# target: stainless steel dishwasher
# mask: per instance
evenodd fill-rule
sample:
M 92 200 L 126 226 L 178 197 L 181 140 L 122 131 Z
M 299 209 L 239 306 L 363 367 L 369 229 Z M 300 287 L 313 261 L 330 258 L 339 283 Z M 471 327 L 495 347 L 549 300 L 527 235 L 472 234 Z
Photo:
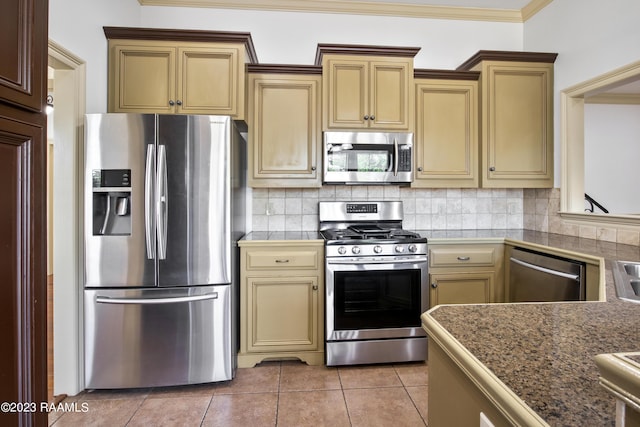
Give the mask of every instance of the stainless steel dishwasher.
M 578 301 L 585 300 L 585 264 L 580 262 L 555 256 L 519 248 L 513 248 L 511 252 L 509 270 L 509 302 L 536 302 L 559 301 Z

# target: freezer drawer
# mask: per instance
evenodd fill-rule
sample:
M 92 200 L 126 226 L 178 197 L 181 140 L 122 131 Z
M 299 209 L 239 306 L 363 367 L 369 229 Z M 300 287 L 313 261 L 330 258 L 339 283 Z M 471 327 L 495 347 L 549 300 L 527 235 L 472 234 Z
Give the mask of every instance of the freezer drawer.
M 536 252 L 514 248 L 511 252 L 509 267 L 509 279 L 508 302 L 540 302 L 563 301 L 576 301 L 585 300 L 585 268 L 584 263 Z
M 101 290 L 84 290 L 85 306 L 85 385 L 87 389 L 150 387 L 201 383 L 232 380 L 235 368 L 235 355 L 232 345 L 231 285 L 203 287 Z

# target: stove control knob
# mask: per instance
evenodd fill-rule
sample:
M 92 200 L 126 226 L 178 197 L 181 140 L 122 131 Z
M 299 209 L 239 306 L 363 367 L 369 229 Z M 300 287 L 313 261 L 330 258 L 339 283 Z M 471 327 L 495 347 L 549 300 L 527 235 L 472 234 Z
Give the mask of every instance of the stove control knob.
M 346 252 L 346 248 L 341 246 L 341 247 L 338 248 L 338 253 L 342 255 L 344 255 Z
M 382 252 L 382 247 L 378 245 L 376 245 L 373 249 L 375 253 L 379 254 L 380 253 Z
M 415 253 L 417 250 L 417 246 L 415 244 L 411 244 L 410 246 L 409 244 L 408 250 L 411 252 Z
M 395 248 L 395 252 L 400 253 L 404 252 L 404 247 L 400 245 L 397 245 Z
M 360 253 L 360 248 L 357 246 L 353 246 L 355 247 L 351 248 L 351 252 L 352 252 L 357 255 Z

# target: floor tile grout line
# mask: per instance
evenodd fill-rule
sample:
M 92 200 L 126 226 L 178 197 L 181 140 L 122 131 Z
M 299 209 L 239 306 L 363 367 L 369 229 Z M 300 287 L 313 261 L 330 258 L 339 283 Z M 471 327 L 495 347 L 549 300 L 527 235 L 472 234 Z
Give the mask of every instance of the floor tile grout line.
M 275 415 L 274 426 L 277 426 L 278 424 L 279 407 L 280 403 L 281 381 L 282 383 L 282 362 L 279 362 L 278 386 L 277 390 L 276 405 L 276 411 Z
M 209 402 L 205 410 L 200 423 L 200 427 L 202 427 L 204 426 L 204 422 L 208 413 L 210 408 L 211 408 L 212 403 L 215 396 L 215 392 L 213 392 L 209 400 Z
M 346 401 L 346 398 L 344 386 L 342 380 L 341 372 L 339 368 L 335 368 L 338 375 L 338 379 L 340 384 L 340 388 L 343 399 L 343 400 L 347 414 L 347 418 L 350 426 L 354 425 L 351 419 L 351 415 L 349 409 L 349 407 Z
M 132 420 L 138 412 L 147 398 L 150 393 L 147 393 L 140 401 L 140 402 L 135 410 L 131 415 L 124 425 L 124 427 L 128 426 Z

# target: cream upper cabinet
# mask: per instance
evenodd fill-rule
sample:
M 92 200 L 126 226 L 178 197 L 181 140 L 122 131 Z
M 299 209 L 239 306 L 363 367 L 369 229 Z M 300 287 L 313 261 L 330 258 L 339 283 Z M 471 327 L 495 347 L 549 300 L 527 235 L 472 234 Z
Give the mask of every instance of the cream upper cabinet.
M 481 171 L 481 186 L 492 188 L 549 188 L 553 186 L 553 66 L 557 54 L 481 51 L 460 67 L 459 70 L 473 70 L 481 72 L 481 150 L 482 154 Z
M 419 49 L 413 48 L 380 48 L 361 46 L 352 47 L 337 45 L 319 45 L 315 64 L 323 66 L 323 129 L 412 130 L 413 114 L 413 58 Z
M 312 66 L 299 66 L 295 67 L 258 65 L 249 67 L 248 82 L 248 121 L 250 129 L 249 136 L 249 186 L 254 187 L 321 187 L 321 136 L 320 113 L 321 68 Z
M 440 188 L 444 187 L 463 188 L 474 188 L 479 186 L 479 170 L 478 83 L 479 73 L 474 72 L 415 70 L 415 102 L 416 108 L 415 139 L 415 175 L 412 187 Z
M 239 33 L 219 33 L 215 32 L 116 28 L 109 27 L 104 30 L 109 40 L 109 83 L 108 112 L 119 112 L 201 114 L 229 115 L 240 120 L 245 119 L 245 63 L 255 59 L 250 37 Z

